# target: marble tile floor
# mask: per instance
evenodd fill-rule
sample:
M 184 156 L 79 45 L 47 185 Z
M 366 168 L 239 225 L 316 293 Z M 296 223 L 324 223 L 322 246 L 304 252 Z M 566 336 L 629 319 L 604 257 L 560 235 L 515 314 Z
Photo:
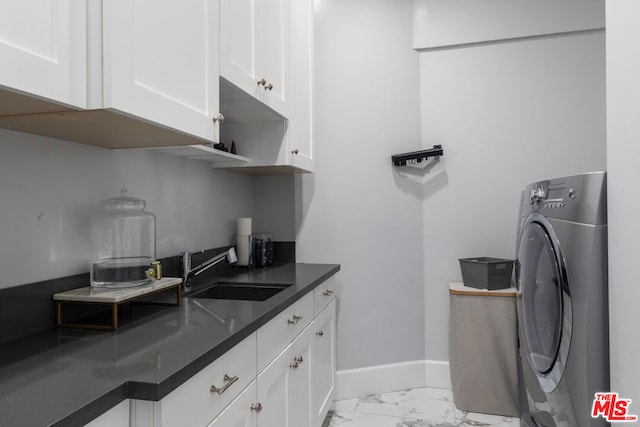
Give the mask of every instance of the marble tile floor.
M 324 422 L 322 427 L 476 427 L 520 427 L 520 419 L 500 416 L 461 411 L 455 407 L 451 390 L 431 388 L 414 389 L 368 396 L 358 398 L 336 401 Z

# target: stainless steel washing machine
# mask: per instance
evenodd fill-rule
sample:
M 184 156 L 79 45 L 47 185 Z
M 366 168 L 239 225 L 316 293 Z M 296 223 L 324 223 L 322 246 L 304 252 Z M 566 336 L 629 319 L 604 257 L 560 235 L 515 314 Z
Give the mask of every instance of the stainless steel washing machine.
M 526 426 L 564 427 L 608 426 L 603 418 L 591 418 L 591 409 L 595 393 L 609 391 L 608 299 L 606 184 L 606 172 L 595 172 L 533 183 L 526 187 L 522 197 L 516 267 L 517 299 L 522 385 L 520 404 L 522 409 L 521 425 Z

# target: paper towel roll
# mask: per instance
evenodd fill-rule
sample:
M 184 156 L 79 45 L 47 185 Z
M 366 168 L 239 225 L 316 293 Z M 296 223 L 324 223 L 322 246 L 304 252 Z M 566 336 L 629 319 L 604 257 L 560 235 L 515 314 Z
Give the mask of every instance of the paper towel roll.
M 249 266 L 250 248 L 250 241 L 251 235 L 237 235 L 237 265 L 242 266 Z
M 238 257 L 237 265 L 244 266 L 249 265 L 250 245 L 250 236 L 252 232 L 252 218 L 238 218 L 237 227 L 237 259 Z
M 237 234 L 247 236 L 252 234 L 252 218 L 238 218 L 237 223 Z

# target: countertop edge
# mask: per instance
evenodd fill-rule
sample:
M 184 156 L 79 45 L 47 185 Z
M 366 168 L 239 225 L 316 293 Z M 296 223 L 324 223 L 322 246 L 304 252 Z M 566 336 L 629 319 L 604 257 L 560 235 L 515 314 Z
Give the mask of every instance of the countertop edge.
M 75 411 L 58 421 L 49 425 L 53 427 L 60 427 L 84 425 L 95 419 L 127 399 L 127 392 L 128 384 L 126 383 L 113 389 L 99 398 L 79 408 Z

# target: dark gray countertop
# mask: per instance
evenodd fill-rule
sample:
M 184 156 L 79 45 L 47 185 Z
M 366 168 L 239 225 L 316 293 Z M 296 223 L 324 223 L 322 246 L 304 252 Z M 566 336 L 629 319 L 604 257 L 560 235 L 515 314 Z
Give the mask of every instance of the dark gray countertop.
M 183 298 L 181 307 L 153 308 L 136 308 L 131 310 L 146 310 L 143 316 L 124 325 L 117 332 L 98 332 L 61 329 L 35 335 L 0 346 L 0 426 L 81 426 L 127 398 L 159 400 L 267 322 L 287 307 L 337 272 L 341 266 L 334 264 L 285 264 L 277 267 L 252 270 L 223 278 L 239 282 L 278 283 L 294 284 L 266 301 L 247 301 Z

